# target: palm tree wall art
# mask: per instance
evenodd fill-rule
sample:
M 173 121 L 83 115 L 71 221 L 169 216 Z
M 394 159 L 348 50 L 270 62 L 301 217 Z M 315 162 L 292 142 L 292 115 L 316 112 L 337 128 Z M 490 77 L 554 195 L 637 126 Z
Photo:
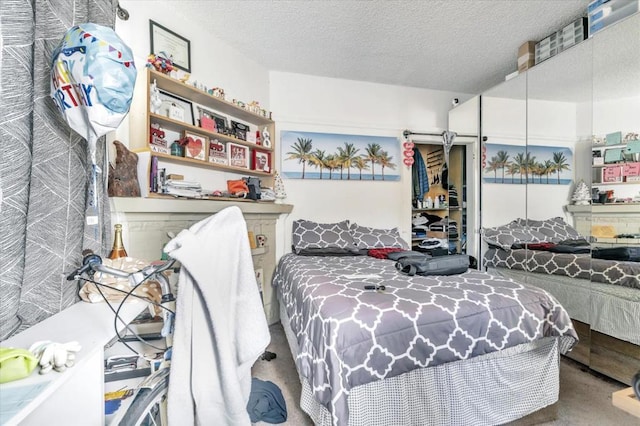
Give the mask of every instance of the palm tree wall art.
M 400 157 L 401 149 L 399 140 L 394 137 L 336 134 L 293 131 L 281 131 L 282 175 L 288 178 L 299 179 L 362 181 L 400 181 L 400 172 L 397 161 Z
M 569 185 L 573 179 L 573 154 L 570 148 L 564 147 L 533 145 L 524 146 L 520 145 L 494 144 L 483 143 L 482 177 L 484 183 L 503 184 L 531 184 L 554 185 Z

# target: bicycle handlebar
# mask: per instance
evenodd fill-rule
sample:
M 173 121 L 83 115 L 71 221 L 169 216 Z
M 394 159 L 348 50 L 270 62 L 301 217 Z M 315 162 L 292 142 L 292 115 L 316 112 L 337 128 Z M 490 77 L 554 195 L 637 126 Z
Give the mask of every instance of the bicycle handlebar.
M 175 262 L 175 258 L 157 265 L 151 265 L 147 266 L 141 270 L 133 272 L 128 272 L 115 268 L 104 265 L 100 256 L 95 254 L 89 250 L 83 251 L 83 265 L 67 276 L 67 280 L 71 281 L 77 279 L 81 275 L 88 272 L 92 274 L 96 272 L 100 272 L 117 277 L 128 279 L 135 274 L 142 273 L 144 277 L 159 274 L 171 268 Z

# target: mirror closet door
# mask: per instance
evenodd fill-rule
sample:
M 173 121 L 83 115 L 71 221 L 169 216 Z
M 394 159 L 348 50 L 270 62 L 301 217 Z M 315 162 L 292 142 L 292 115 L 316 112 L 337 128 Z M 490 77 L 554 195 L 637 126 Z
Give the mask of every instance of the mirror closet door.
M 640 131 L 640 13 L 597 32 L 593 37 L 593 112 L 592 223 L 593 246 L 591 299 L 592 319 L 591 368 L 627 383 L 640 368 L 640 271 L 639 253 L 640 249 L 640 142 L 637 135 Z
M 526 259 L 519 257 L 523 254 L 512 250 L 511 230 L 515 221 L 526 218 L 526 177 L 524 171 L 524 159 L 526 155 L 526 106 L 527 74 L 524 73 L 493 88 L 481 95 L 481 136 L 480 155 L 481 177 L 480 206 L 480 221 L 483 232 L 481 247 L 481 259 L 482 265 L 499 273 L 519 279 L 524 279 L 522 275 L 526 264 Z
M 590 252 L 590 193 L 588 187 L 591 170 L 592 43 L 582 42 L 539 64 L 528 71 L 527 86 L 526 205 L 526 228 L 539 243 L 527 245 L 527 282 L 547 290 L 559 300 L 571 317 L 581 343 L 567 355 L 585 364 L 589 365 L 591 259 Z M 577 187 L 581 196 L 574 197 Z

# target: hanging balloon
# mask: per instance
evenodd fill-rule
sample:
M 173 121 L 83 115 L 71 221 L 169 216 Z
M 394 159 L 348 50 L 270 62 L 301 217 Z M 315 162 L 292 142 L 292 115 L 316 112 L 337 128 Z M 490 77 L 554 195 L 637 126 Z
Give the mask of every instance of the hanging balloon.
M 91 173 L 91 180 L 88 190 L 88 206 L 85 214 L 87 225 L 95 226 L 99 223 L 99 206 L 97 196 L 97 176 L 101 171 L 96 162 L 96 146 L 98 138 L 117 128 L 128 112 L 131 104 L 136 75 L 132 52 L 116 34 L 112 29 L 91 23 L 77 25 L 68 30 L 55 50 L 52 56 L 50 95 L 69 126 L 87 140 L 92 164 Z M 99 231 L 97 226 L 95 230 L 97 240 Z
M 97 139 L 112 130 L 116 129 L 129 111 L 136 77 L 136 71 L 131 50 L 112 29 L 91 23 L 76 25 L 69 29 L 54 52 L 52 58 L 51 95 L 57 107 L 71 128 L 84 137 L 88 142 L 92 161 L 95 166 L 95 150 Z

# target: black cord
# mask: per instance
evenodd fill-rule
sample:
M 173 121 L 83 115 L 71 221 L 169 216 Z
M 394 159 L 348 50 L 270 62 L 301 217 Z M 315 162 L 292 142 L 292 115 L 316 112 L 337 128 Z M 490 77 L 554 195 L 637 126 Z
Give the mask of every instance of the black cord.
M 131 289 L 125 296 L 120 303 L 115 313 L 114 324 L 114 329 L 117 337 L 120 342 L 124 344 L 131 349 L 131 347 L 124 342 L 123 338 L 120 334 L 118 330 L 117 324 L 118 318 L 122 322 L 126 329 L 132 332 L 141 342 L 158 350 L 164 351 L 166 348 L 162 349 L 154 346 L 147 342 L 130 329 L 128 324 L 120 318 L 119 313 L 127 298 L 131 296 L 135 290 L 154 275 L 148 275 Z M 139 354 L 136 350 L 135 353 Z
M 153 275 L 150 275 L 146 277 L 129 291 L 125 291 L 106 284 L 100 283 L 88 278 L 80 277 L 83 281 L 93 283 L 111 311 L 115 314 L 114 323 L 114 329 L 119 342 L 121 343 L 136 355 L 142 356 L 138 351 L 133 348 L 123 340 L 123 336 L 119 333 L 117 323 L 118 319 L 132 335 L 142 343 L 154 349 L 161 351 L 167 350 L 164 348 L 158 347 L 148 342 L 138 335 L 135 331 L 131 329 L 130 325 L 121 318 L 119 314 L 121 308 L 128 297 L 131 296 L 141 299 L 155 306 L 158 306 L 166 310 L 172 314 L 175 312 L 158 303 L 147 298 L 133 294 L 136 289 Z M 119 305 L 117 310 L 115 310 L 101 289 L 100 286 L 103 286 L 122 293 L 125 293 L 125 296 Z

